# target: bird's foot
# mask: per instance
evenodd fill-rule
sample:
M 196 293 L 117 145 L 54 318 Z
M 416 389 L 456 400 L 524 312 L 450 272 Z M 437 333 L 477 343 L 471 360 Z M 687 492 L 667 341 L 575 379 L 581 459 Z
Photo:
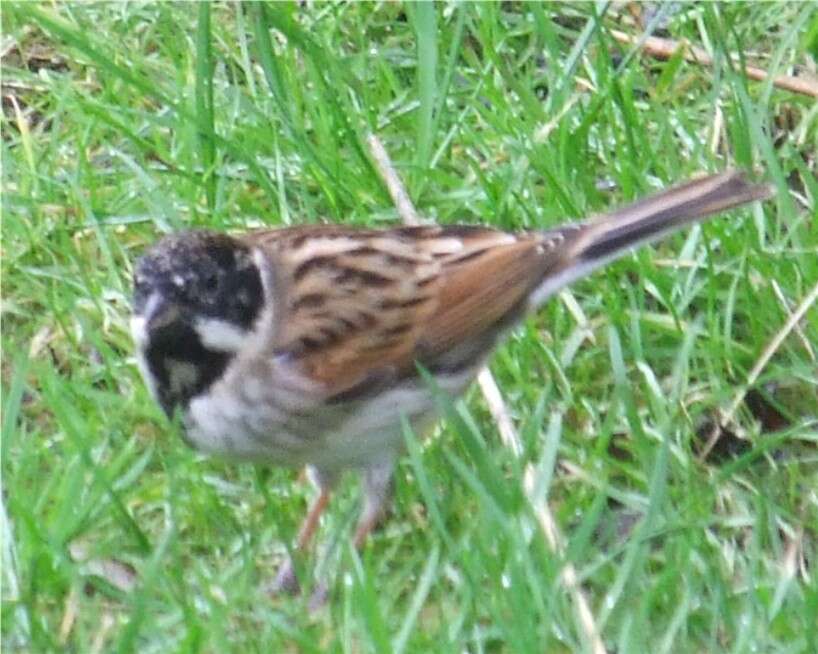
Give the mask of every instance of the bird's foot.
M 286 594 L 291 596 L 295 596 L 299 594 L 301 590 L 292 560 L 288 558 L 284 565 L 280 569 L 269 589 L 272 595 L 281 595 Z

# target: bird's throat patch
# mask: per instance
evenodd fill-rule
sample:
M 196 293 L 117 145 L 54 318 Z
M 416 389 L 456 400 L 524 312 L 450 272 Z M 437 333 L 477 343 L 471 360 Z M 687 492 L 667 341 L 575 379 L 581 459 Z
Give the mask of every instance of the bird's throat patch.
M 195 331 L 189 327 L 176 326 L 167 333 L 161 332 L 155 335 L 147 345 L 145 352 L 145 359 L 158 401 L 167 415 L 171 416 L 177 406 L 185 410 L 191 399 L 207 391 L 212 384 L 221 377 L 234 355 L 230 353 L 206 348 Z

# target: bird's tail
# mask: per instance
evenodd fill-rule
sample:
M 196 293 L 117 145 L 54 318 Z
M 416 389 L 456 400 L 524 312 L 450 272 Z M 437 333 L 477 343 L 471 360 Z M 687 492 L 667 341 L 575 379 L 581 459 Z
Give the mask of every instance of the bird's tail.
M 548 276 L 533 295 L 534 304 L 539 304 L 564 286 L 643 244 L 654 241 L 687 225 L 731 208 L 770 197 L 774 191 L 769 185 L 749 182 L 740 171 L 730 170 L 725 172 L 692 180 L 581 224 L 571 233 L 564 233 L 565 254 L 563 269 Z

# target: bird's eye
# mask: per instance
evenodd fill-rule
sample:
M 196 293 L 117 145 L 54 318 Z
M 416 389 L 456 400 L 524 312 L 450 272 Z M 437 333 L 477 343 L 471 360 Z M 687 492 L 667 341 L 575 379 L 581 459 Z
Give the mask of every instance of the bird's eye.
M 204 285 L 206 290 L 212 292 L 217 290 L 219 285 L 219 278 L 217 274 L 214 273 L 207 276 L 204 281 Z

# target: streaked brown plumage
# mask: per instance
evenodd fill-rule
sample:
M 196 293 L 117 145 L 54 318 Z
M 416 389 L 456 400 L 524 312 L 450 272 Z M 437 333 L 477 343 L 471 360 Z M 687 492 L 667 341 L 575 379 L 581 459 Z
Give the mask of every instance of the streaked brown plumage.
M 218 455 L 294 466 L 311 465 L 322 493 L 307 518 L 297 544 L 307 546 L 336 477 L 347 468 L 363 471 L 367 502 L 354 540 L 359 546 L 385 507 L 392 468 L 403 444 L 400 420 L 404 414 L 418 430 L 435 419 L 433 395 L 418 373 L 418 364 L 434 375 L 440 387 L 455 396 L 465 390 L 503 333 L 561 288 L 637 246 L 711 214 L 770 196 L 769 187 L 747 182 L 739 172 L 728 172 L 692 181 L 596 219 L 538 232 L 509 233 L 484 227 L 428 226 L 373 230 L 325 225 L 262 230 L 235 237 L 205 232 L 190 232 L 164 238 L 141 259 L 136 269 L 133 329 L 143 375 L 166 412 L 182 412 L 188 442 L 198 448 Z M 279 575 L 279 587 L 297 588 L 291 563 Z

